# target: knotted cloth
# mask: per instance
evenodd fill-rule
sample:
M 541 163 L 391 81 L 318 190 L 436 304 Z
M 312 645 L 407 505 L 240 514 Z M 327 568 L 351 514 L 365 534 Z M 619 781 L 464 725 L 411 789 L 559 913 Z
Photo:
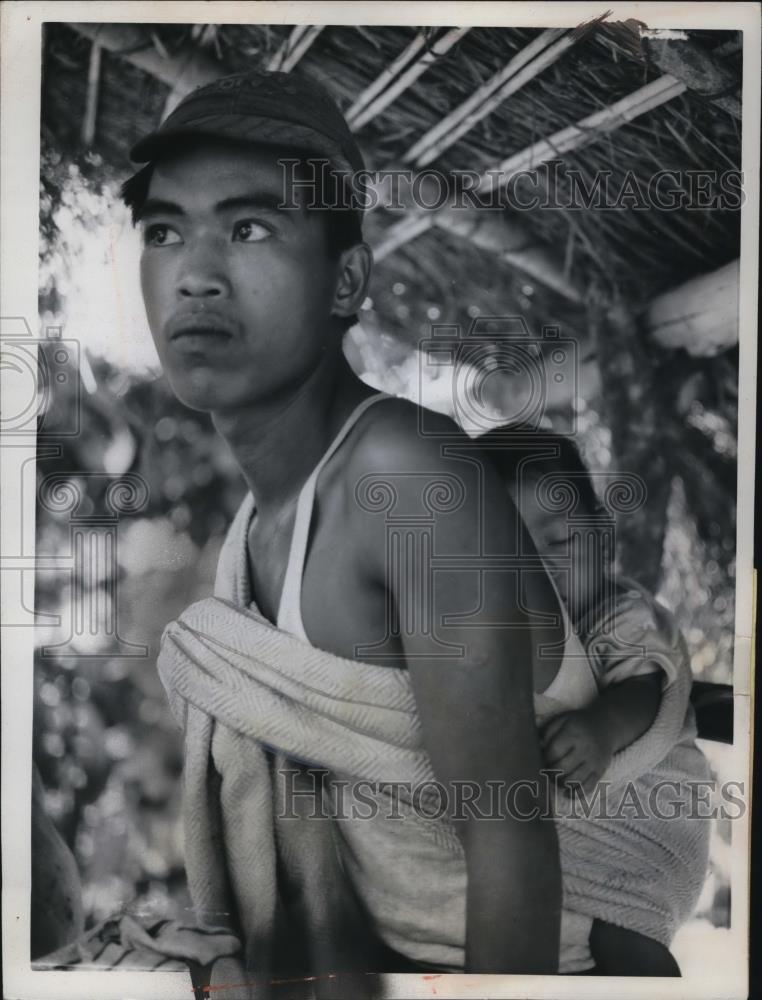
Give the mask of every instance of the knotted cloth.
M 270 972 L 278 954 L 294 948 L 293 921 L 304 929 L 306 972 L 324 968 L 348 971 L 368 957 L 371 944 L 357 939 L 365 911 L 345 870 L 354 861 L 320 800 L 322 790 L 309 769 L 311 765 L 347 780 L 365 779 L 367 795 L 376 798 L 377 815 L 354 823 L 360 839 L 376 839 L 389 822 L 385 818 L 388 793 L 375 786 L 402 782 L 419 788 L 435 779 L 422 740 L 413 694 L 406 672 L 345 660 L 311 647 L 278 630 L 253 610 L 241 610 L 226 601 L 214 598 L 195 603 L 165 630 L 158 667 L 174 714 L 184 729 L 186 746 L 184 810 L 186 866 L 193 900 L 201 919 L 217 925 L 231 919 L 242 935 L 248 970 Z M 462 849 L 452 829 L 417 816 L 409 808 L 404 823 L 404 852 L 424 862 L 441 851 L 454 859 L 460 876 Z M 275 940 L 284 895 L 291 902 L 287 945 Z M 382 841 L 398 856 L 400 843 L 381 834 Z M 431 893 L 423 880 L 417 890 Z M 430 874 L 430 866 L 424 865 L 422 880 Z M 279 966 L 278 974 L 296 970 Z
M 453 969 L 464 967 L 466 865 L 460 843 L 447 819 L 433 820 L 402 802 L 402 821 L 389 820 L 382 792 L 375 791 L 376 816 L 345 820 L 313 818 L 317 799 L 289 795 L 295 788 L 316 790 L 310 765 L 326 769 L 334 777 L 371 783 L 399 782 L 422 787 L 434 777 L 422 738 L 408 671 L 342 659 L 280 632 L 255 611 L 214 597 L 194 604 L 166 629 L 158 666 L 173 712 L 185 731 L 185 850 L 189 884 L 200 921 L 233 928 L 242 939 L 246 973 L 289 972 L 298 960 L 300 972 L 351 971 L 373 958 L 362 931 L 369 913 L 376 935 L 413 960 Z M 566 910 L 627 927 L 667 944 L 695 903 L 706 871 L 707 820 L 661 818 L 650 811 L 655 783 L 668 779 L 683 788 L 686 780 L 706 777 L 704 758 L 696 748 L 688 720 L 683 736 L 659 761 L 617 787 L 626 793 L 612 816 L 584 818 L 575 813 L 557 817 Z
M 220 554 L 214 597 L 197 603 L 166 628 L 158 665 L 174 713 L 185 732 L 184 823 L 187 874 L 199 921 L 232 927 L 242 940 L 246 974 L 315 974 L 383 968 L 374 949 L 378 940 L 412 962 L 442 970 L 464 969 L 466 873 L 462 846 L 446 816 L 434 820 L 423 795 L 416 803 L 399 797 L 391 814 L 384 783 L 397 782 L 424 789 L 434 775 L 422 739 L 409 671 L 339 658 L 271 626 L 251 602 L 246 538 L 254 507 L 250 493 L 235 516 Z M 709 820 L 672 812 L 670 803 L 690 805 L 690 782 L 708 779 L 707 762 L 695 744 L 695 727 L 689 702 L 690 676 L 688 660 L 677 658 L 667 677 L 658 714 L 649 730 L 614 758 L 605 778 L 614 794 L 580 813 L 559 796 L 555 809 L 564 891 L 559 972 L 574 971 L 574 945 L 579 919 L 601 919 L 669 944 L 677 928 L 692 912 L 702 887 L 708 862 Z M 341 781 L 368 781 L 362 803 L 350 795 L 347 819 L 336 815 L 336 788 Z M 577 707 L 541 695 L 534 697 L 537 715 Z M 314 819 L 326 801 L 335 819 Z M 318 783 L 311 763 L 329 773 Z M 552 692 L 566 691 L 563 677 Z

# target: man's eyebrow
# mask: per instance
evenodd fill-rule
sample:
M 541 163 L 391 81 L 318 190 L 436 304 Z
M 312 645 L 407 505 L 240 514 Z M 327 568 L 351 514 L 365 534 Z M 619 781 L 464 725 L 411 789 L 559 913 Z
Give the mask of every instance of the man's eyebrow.
M 269 193 L 253 193 L 227 198 L 215 203 L 214 212 L 221 212 L 244 209 L 253 209 L 285 212 L 290 206 L 284 204 L 283 196 Z M 184 216 L 188 213 L 177 203 L 159 198 L 149 198 L 144 202 L 136 216 L 136 222 L 147 216 L 156 215 Z
M 264 192 L 247 194 L 224 199 L 216 203 L 214 207 L 216 212 L 251 208 L 285 212 L 289 206 L 284 203 L 284 196 Z
M 185 215 L 183 208 L 178 204 L 168 200 L 152 198 L 148 198 L 142 205 L 136 216 L 136 222 L 148 215 L 167 215 L 180 216 Z

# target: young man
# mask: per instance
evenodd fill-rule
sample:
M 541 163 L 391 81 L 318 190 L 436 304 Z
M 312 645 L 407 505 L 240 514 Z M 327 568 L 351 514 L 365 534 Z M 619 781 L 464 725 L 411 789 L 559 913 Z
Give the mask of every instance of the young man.
M 463 867 L 449 882 L 434 850 L 418 854 L 411 875 L 405 824 L 354 826 L 339 868 L 385 949 L 364 972 L 446 968 L 485 973 L 554 973 L 558 970 L 561 887 L 557 839 L 552 821 L 506 814 L 490 821 L 490 783 L 538 782 L 542 760 L 533 714 L 533 674 L 543 689 L 558 669 L 558 660 L 537 654 L 539 644 L 559 645 L 563 633 L 550 581 L 537 569 L 520 582 L 515 568 L 481 570 L 479 560 L 533 551 L 490 463 L 476 459 L 467 439 L 445 418 L 428 419 L 424 435 L 415 405 L 375 394 L 353 374 L 342 353 L 342 336 L 366 295 L 372 261 L 353 210 L 312 208 L 307 188 L 286 189 L 294 168 L 282 159 L 325 159 L 337 171 L 360 170 L 363 160 L 343 118 L 320 86 L 280 73 L 229 77 L 189 95 L 153 135 L 137 143 L 132 158 L 146 165 L 123 189 L 143 237 L 141 279 L 148 319 L 166 377 L 182 403 L 211 414 L 215 428 L 231 450 L 251 491 L 243 526 L 246 597 L 227 634 L 203 616 L 169 635 L 173 651 L 202 633 L 207 648 L 230 650 L 251 621 L 244 606 L 254 605 L 258 619 L 301 638 L 292 655 L 322 650 L 333 669 L 351 662 L 351 697 L 369 701 L 371 686 L 410 685 L 415 701 L 409 720 L 442 787 L 468 782 L 470 806 L 451 818 Z M 218 847 L 234 902 L 229 919 L 242 931 L 245 973 L 282 971 L 269 943 L 263 944 L 242 885 L 261 861 L 253 841 L 261 817 L 232 819 L 253 785 L 244 764 L 255 743 L 299 757 L 296 749 L 265 731 L 285 696 L 282 688 L 254 741 L 237 740 L 252 720 L 239 689 L 221 682 L 217 697 L 191 694 L 173 674 L 168 686 L 185 699 L 186 753 L 190 758 L 207 738 L 220 824 L 207 840 Z M 214 898 L 203 863 L 188 857 L 190 885 L 201 910 Z M 325 734 L 308 747 L 310 764 L 331 768 L 332 752 Z M 389 552 L 389 523 L 401 515 L 408 526 L 402 554 Z M 312 865 L 312 893 L 330 898 L 336 887 Z M 204 708 L 202 736 L 192 737 L 188 705 Z M 527 599 L 552 624 L 530 628 L 524 610 Z M 276 837 L 274 871 L 281 873 L 287 851 Z M 443 483 L 456 499 L 444 504 L 430 498 Z M 311 953 L 311 968 L 328 963 L 324 944 Z M 437 571 L 424 553 L 432 524 Z M 394 510 L 376 502 L 379 489 L 393 499 Z M 380 842 L 393 830 L 396 858 Z M 391 735 L 378 755 L 395 749 Z M 351 741 L 356 722 L 342 730 Z M 208 669 L 198 653 L 199 676 Z

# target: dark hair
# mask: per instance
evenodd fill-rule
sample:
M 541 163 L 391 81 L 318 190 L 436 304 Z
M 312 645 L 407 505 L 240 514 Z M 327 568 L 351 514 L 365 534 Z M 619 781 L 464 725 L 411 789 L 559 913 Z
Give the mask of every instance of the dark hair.
M 315 196 L 312 205 L 307 207 L 307 211 L 319 211 L 323 217 L 323 227 L 326 249 L 329 259 L 336 261 L 344 251 L 363 241 L 361 212 L 353 208 L 339 206 L 322 209 L 321 204 L 336 205 L 336 199 L 332 197 L 328 202 L 328 194 L 323 187 L 323 176 L 320 170 L 313 171 L 310 161 L 314 156 L 304 151 L 278 148 L 274 153 L 278 158 L 295 158 L 299 160 L 295 168 L 295 176 L 300 180 L 308 180 L 314 183 Z M 133 226 L 139 222 L 146 201 L 155 164 L 152 162 L 141 168 L 121 185 L 120 192 L 121 199 L 130 211 Z M 339 325 L 343 333 L 358 321 L 357 315 L 341 318 Z M 218 140 L 235 146 L 246 145 L 232 140 Z M 190 139 L 187 146 L 194 145 L 204 140 Z
M 485 448 L 501 475 L 508 489 L 515 487 L 519 470 L 525 462 L 535 459 L 542 468 L 542 473 L 571 473 L 574 478 L 574 489 L 579 497 L 579 502 L 586 512 L 595 517 L 606 512 L 595 490 L 590 472 L 585 464 L 575 443 L 570 437 L 552 431 L 516 424 L 496 428 L 477 438 L 477 444 Z

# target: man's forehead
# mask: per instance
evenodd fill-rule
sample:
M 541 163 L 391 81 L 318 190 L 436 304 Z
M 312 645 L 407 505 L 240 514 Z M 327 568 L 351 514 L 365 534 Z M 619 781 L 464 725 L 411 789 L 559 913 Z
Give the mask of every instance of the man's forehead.
M 265 186 L 282 185 L 288 169 L 282 161 L 296 158 L 286 152 L 259 146 L 230 144 L 211 141 L 180 147 L 157 160 L 152 169 L 152 183 L 175 182 L 181 177 L 184 183 L 197 177 L 203 182 L 208 176 L 218 182 L 232 182 L 243 180 Z
M 209 210 L 221 205 L 231 207 L 230 202 L 249 201 L 271 209 L 288 207 L 302 209 L 312 200 L 305 191 L 293 186 L 293 167 L 278 159 L 297 159 L 296 155 L 258 148 L 228 148 L 210 144 L 179 152 L 163 158 L 154 165 L 147 189 L 148 208 L 153 201 L 172 202 L 184 210 Z

